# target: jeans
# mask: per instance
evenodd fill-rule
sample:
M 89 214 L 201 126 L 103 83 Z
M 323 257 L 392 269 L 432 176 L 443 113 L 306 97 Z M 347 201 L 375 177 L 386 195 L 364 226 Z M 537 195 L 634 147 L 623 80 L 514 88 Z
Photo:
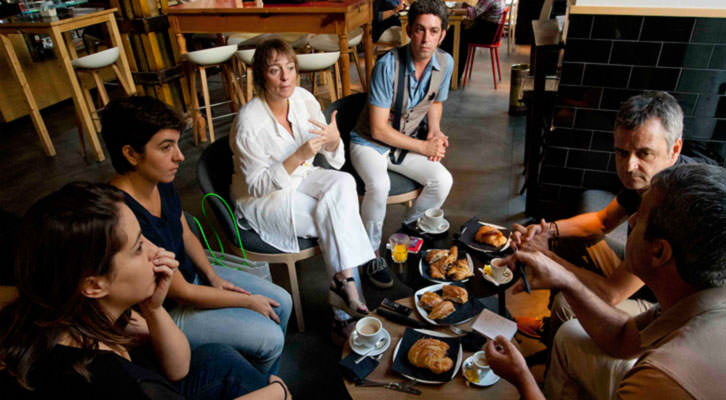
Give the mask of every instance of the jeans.
M 179 391 L 186 399 L 233 399 L 268 385 L 268 375 L 260 373 L 256 368 L 233 348 L 219 344 L 208 344 L 196 348 L 192 353 L 189 374 L 176 385 Z
M 266 280 L 245 272 L 219 266 L 213 266 L 218 276 L 252 293 L 262 295 L 277 301 L 280 305 L 274 308 L 280 320 L 279 324 L 257 312 L 246 308 L 236 307 L 213 309 L 201 309 L 185 306 L 179 306 L 170 310 L 170 314 L 179 328 L 185 333 L 193 349 L 204 344 L 213 343 L 228 345 L 241 353 L 262 373 L 276 373 L 279 360 L 284 346 L 285 332 L 292 308 L 291 296 L 286 290 Z M 194 284 L 207 284 L 196 277 Z

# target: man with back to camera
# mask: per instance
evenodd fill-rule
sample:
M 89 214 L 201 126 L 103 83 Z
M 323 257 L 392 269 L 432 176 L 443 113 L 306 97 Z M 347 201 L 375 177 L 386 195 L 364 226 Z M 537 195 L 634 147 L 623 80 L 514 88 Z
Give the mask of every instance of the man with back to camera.
M 718 399 L 726 397 L 726 335 L 726 246 L 726 170 L 717 166 L 691 163 L 666 169 L 654 176 L 651 186 L 643 196 L 639 210 L 629 220 L 632 229 L 627 244 L 624 266 L 654 291 L 658 304 L 637 316 L 630 316 L 606 303 L 582 283 L 572 272 L 538 250 L 519 250 L 511 258 L 525 263 L 532 289 L 559 288 L 579 319 L 566 322 L 557 333 L 548 375 L 545 380 L 545 394 L 548 399 L 585 397 L 599 399 Z M 544 399 L 522 356 L 512 343 L 500 336 L 486 345 L 487 358 L 494 372 L 516 385 L 524 399 Z M 512 292 L 522 291 L 522 282 L 517 282 Z
M 609 304 L 614 305 L 632 315 L 636 315 L 652 306 L 652 296 L 647 299 L 627 299 L 643 287 L 643 282 L 622 266 L 622 261 L 602 238 L 638 210 L 642 195 L 648 188 L 652 176 L 664 169 L 676 164 L 696 162 L 680 153 L 682 146 L 683 113 L 676 99 L 667 92 L 643 92 L 626 100 L 618 111 L 615 123 L 614 142 L 616 170 L 624 189 L 603 209 L 548 223 L 543 219 L 541 223 L 527 226 L 514 225 L 513 241 L 519 247 L 531 247 L 542 251 L 572 272 L 589 288 Z M 573 318 L 573 312 L 562 296 L 557 294 L 552 302 L 548 333 L 545 343 L 549 343 L 558 328 L 564 321 Z M 527 317 L 518 320 L 520 329 L 531 332 L 543 326 Z M 568 239 L 559 246 L 549 247 L 551 240 Z M 573 259 L 577 264 L 585 264 L 585 269 L 572 264 Z M 572 239 L 582 239 L 576 245 Z M 588 247 L 584 242 L 596 243 Z
M 423 185 L 422 191 L 404 218 L 406 224 L 416 221 L 426 209 L 441 207 L 451 188 L 453 181 L 451 174 L 441 163 L 449 143 L 448 138 L 441 130 L 442 102 L 447 99 L 454 59 L 438 47 L 445 36 L 448 22 L 448 10 L 441 0 L 418 0 L 410 7 L 407 33 L 411 40 L 409 44 L 390 51 L 377 60 L 372 74 L 368 102 L 351 134 L 351 163 L 365 184 L 365 193 L 361 207 L 361 216 L 373 248 L 379 250 L 390 184 L 387 169 L 395 171 Z M 367 265 L 366 275 L 373 284 L 382 288 L 392 287 L 394 281 L 386 267 L 385 259 L 379 256 Z

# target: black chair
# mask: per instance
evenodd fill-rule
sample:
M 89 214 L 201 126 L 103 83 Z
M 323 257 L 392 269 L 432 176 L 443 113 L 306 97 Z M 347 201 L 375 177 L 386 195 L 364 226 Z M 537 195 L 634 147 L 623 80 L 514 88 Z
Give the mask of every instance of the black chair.
M 339 110 L 336 118 L 337 124 L 340 134 L 345 146 L 346 160 L 343 170 L 352 174 L 356 181 L 358 194 L 362 197 L 365 192 L 365 187 L 363 182 L 354 169 L 350 161 L 350 132 L 354 127 L 363 108 L 367 106 L 367 93 L 358 93 L 347 96 L 336 101 L 329 106 L 324 110 L 324 114 L 327 120 L 329 120 L 334 110 Z M 421 191 L 422 185 L 415 181 L 401 174 L 388 170 L 389 179 L 391 184 L 387 200 L 387 204 L 405 204 L 409 207 L 411 207 L 413 200 L 417 198 Z
M 280 251 L 264 242 L 257 233 L 252 230 L 245 230 L 239 229 L 242 243 L 245 248 L 247 258 L 256 261 L 265 261 L 271 264 L 285 264 L 288 270 L 293 302 L 299 331 L 304 332 L 303 314 L 295 262 L 315 256 L 320 253 L 317 240 L 298 238 L 300 253 L 285 253 Z M 203 193 L 216 193 L 225 199 L 234 211 L 234 204 L 230 199 L 229 191 L 233 169 L 232 153 L 230 149 L 228 135 L 218 139 L 204 150 L 198 162 L 197 170 L 199 183 Z M 223 203 L 211 195 L 207 200 L 230 242 L 234 244 L 233 248 L 235 254 L 241 257 L 241 251 L 236 245 L 235 221 L 229 213 Z

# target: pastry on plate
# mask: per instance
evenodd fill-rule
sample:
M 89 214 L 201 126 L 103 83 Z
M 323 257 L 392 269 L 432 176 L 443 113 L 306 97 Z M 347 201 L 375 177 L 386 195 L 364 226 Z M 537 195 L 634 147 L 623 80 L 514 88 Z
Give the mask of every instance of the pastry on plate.
M 449 256 L 443 257 L 437 261 L 430 265 L 430 274 L 432 278 L 437 279 L 445 279 L 445 274 L 447 270 L 447 263 Z
M 497 247 L 502 247 L 507 241 L 507 239 L 502 232 L 495 228 L 487 225 L 484 225 L 480 227 L 475 235 L 475 241 L 492 246 Z
M 428 252 L 425 258 L 426 261 L 429 265 L 438 261 L 448 256 L 449 252 L 448 250 L 440 249 L 433 249 Z
M 442 296 L 443 300 L 449 300 L 461 304 L 468 302 L 468 292 L 464 288 L 454 285 L 447 285 L 442 288 Z
M 465 259 L 460 259 L 446 272 L 446 276 L 450 279 L 454 281 L 458 281 L 463 280 L 474 275 L 469 265 L 469 262 Z
M 453 360 L 447 356 L 449 345 L 442 341 L 431 338 L 423 338 L 416 341 L 409 350 L 408 355 L 408 359 L 411 364 L 420 368 L 427 368 L 436 374 L 440 374 L 450 370 L 453 366 Z
M 439 303 L 435 306 L 432 309 L 429 313 L 428 317 L 431 319 L 441 319 L 445 318 L 454 312 L 455 310 L 454 304 L 450 301 L 446 300 Z
M 418 305 L 427 310 L 430 310 L 443 301 L 443 299 L 437 294 L 433 292 L 426 292 L 419 298 Z

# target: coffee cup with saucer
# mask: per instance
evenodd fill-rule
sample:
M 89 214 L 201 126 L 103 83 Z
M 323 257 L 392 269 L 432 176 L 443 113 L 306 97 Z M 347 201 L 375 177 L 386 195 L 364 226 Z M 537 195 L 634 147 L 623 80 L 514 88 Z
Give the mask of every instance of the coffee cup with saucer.
M 416 221 L 419 229 L 427 233 L 431 233 L 435 234 L 442 233 L 448 230 L 450 226 L 449 222 L 445 219 L 443 210 L 439 208 L 432 208 L 425 211 L 423 215 Z
M 464 361 L 462 368 L 462 373 L 467 380 L 473 384 L 479 386 L 489 386 L 499 381 L 500 377 L 495 374 L 494 373 L 489 365 L 484 351 L 478 351 Z
M 355 329 L 350 336 L 349 343 L 353 351 L 360 355 L 375 356 L 386 351 L 389 346 L 391 341 L 390 334 L 382 325 L 381 321 L 377 318 L 369 316 L 361 319 L 356 323 Z M 378 340 L 385 337 L 385 344 L 379 348 L 375 349 L 373 348 Z

